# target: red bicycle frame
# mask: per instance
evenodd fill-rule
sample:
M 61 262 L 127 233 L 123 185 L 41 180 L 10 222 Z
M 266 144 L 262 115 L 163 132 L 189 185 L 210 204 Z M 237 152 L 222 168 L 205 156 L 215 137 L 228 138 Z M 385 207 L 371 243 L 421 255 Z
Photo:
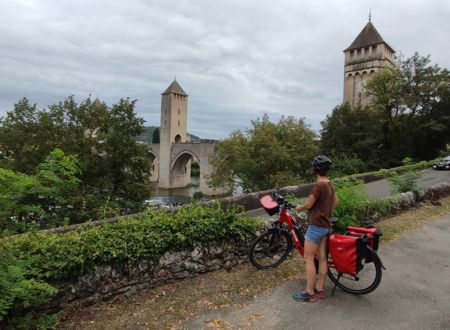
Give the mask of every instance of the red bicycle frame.
M 293 238 L 294 242 L 295 245 L 302 257 L 304 257 L 304 243 L 305 239 L 303 234 L 299 230 L 297 233 L 296 227 L 295 227 L 292 215 L 288 212 L 286 208 L 280 205 L 280 209 L 278 222 L 281 224 L 286 223 Z M 328 262 L 328 267 L 330 268 L 334 268 L 335 266 L 333 261 L 329 259 Z M 315 256 L 316 261 L 318 261 L 318 257 L 317 252 Z
M 293 238 L 294 242 L 294 243 L 302 257 L 304 256 L 304 238 L 302 234 L 297 235 L 293 221 L 292 215 L 288 212 L 286 208 L 282 207 L 281 207 L 278 221 L 282 224 L 282 223 L 286 223 Z M 298 236 L 301 235 L 300 237 Z

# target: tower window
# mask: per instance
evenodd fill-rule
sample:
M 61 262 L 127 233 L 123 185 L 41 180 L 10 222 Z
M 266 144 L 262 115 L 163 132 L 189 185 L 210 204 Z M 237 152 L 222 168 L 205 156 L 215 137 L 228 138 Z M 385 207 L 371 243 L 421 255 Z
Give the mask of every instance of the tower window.
M 180 121 L 178 121 L 178 126 L 180 126 Z
M 352 58 L 354 54 L 354 52 L 352 49 L 350 52 L 350 57 Z
M 182 139 L 180 135 L 178 133 L 175 137 L 174 141 L 177 143 L 182 142 Z
M 372 46 L 372 53 L 375 53 L 377 50 L 377 45 L 373 45 L 375 46 Z
M 365 50 L 365 55 L 368 55 L 369 53 L 369 47 L 366 47 Z
M 179 110 L 178 108 L 178 114 L 182 113 L 181 112 L 180 108 Z
M 164 120 L 164 125 L 166 125 L 166 120 Z
M 358 49 L 357 51 L 357 55 L 360 56 L 361 54 L 361 49 Z

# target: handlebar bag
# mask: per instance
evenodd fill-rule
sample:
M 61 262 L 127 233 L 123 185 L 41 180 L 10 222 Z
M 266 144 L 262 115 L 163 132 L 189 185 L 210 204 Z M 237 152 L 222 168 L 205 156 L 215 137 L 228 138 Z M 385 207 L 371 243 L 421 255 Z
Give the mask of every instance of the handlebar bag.
M 363 234 L 367 235 L 368 239 L 368 244 L 374 251 L 378 251 L 380 237 L 382 236 L 382 233 L 380 229 L 375 227 L 368 227 L 364 228 L 348 226 L 346 228 L 346 233 L 351 235 L 355 235 L 359 236 Z
M 265 195 L 260 198 L 260 203 L 269 215 L 271 216 L 279 212 L 279 206 L 277 202 L 275 201 L 271 195 Z
M 362 261 L 365 257 L 367 241 L 363 236 L 353 236 L 349 235 L 331 234 L 329 241 L 329 249 L 331 257 L 333 260 L 335 269 L 339 272 L 352 275 L 356 275 L 363 267 Z

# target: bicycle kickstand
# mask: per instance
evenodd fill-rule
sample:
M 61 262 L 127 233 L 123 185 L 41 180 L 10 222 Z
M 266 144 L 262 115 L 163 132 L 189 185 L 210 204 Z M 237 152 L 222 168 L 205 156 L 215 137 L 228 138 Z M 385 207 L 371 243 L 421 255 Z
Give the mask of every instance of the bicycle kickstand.
M 337 283 L 338 283 L 340 278 L 342 274 L 340 273 L 339 273 L 336 281 L 332 291 L 331 296 L 333 296 L 335 292 L 336 286 L 337 288 Z

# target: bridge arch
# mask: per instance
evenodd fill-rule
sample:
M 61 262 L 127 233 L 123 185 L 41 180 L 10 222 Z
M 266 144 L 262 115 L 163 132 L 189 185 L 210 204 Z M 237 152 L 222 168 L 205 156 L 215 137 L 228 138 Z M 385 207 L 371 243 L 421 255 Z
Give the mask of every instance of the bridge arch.
M 187 163 L 189 160 L 194 159 L 200 164 L 200 159 L 193 151 L 186 149 L 187 150 L 183 150 L 176 155 L 173 159 L 171 166 L 171 169 L 174 170 L 177 168 L 175 167 L 180 165 L 179 164 Z
M 171 176 L 172 184 L 179 187 L 183 187 L 188 186 L 191 182 L 191 164 L 193 159 L 197 161 L 200 166 L 200 174 L 201 176 L 202 169 L 200 163 L 200 158 L 194 153 L 190 150 L 186 149 L 188 150 L 183 150 L 176 155 L 173 160 L 171 166 Z
M 150 182 L 157 182 L 159 178 L 159 155 L 152 150 L 150 148 L 149 152 L 150 156 L 150 163 L 151 169 Z

